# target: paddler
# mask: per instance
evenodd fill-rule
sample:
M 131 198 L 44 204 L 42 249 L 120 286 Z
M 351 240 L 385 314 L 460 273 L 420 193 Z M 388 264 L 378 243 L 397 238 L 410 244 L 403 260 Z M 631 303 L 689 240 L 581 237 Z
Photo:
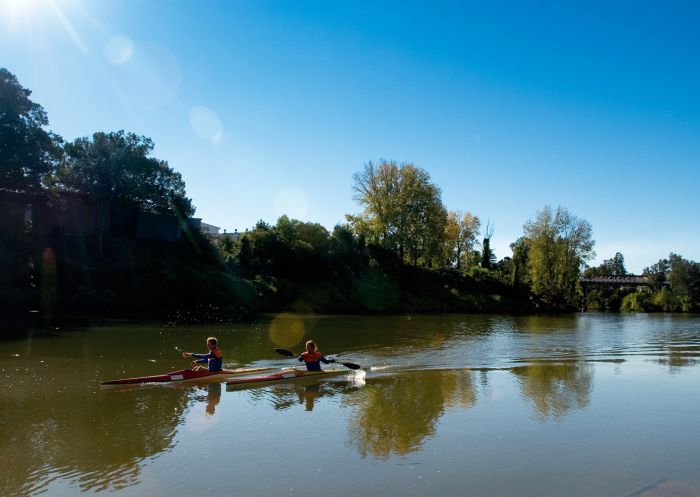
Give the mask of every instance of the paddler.
M 200 354 L 188 352 L 183 352 L 182 355 L 186 358 L 193 358 L 197 359 L 196 363 L 201 364 L 208 364 L 208 370 L 211 372 L 217 372 L 223 370 L 223 355 L 218 346 L 218 341 L 216 337 L 209 337 L 207 340 L 207 347 L 209 352 L 204 354 Z M 199 368 L 198 366 L 195 370 Z
M 323 362 L 324 364 L 335 363 L 335 359 L 328 359 L 321 354 L 316 349 L 316 343 L 312 340 L 308 340 L 306 343 L 306 351 L 299 354 L 298 358 L 299 362 L 305 362 L 308 371 L 321 371 L 320 363 Z

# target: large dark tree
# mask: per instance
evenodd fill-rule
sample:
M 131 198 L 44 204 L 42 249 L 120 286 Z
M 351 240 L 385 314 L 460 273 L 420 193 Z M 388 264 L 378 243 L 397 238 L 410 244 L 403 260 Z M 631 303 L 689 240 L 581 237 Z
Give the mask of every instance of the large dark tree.
M 31 91 L 22 87 L 15 76 L 4 68 L 0 68 L 0 188 L 17 191 L 31 191 L 40 189 L 44 178 L 51 173 L 60 154 L 60 138 L 44 129 L 48 124 L 48 118 L 42 106 L 30 100 Z
M 60 185 L 69 190 L 87 194 L 96 201 L 98 209 L 98 226 L 100 230 L 100 240 L 106 217 L 115 202 L 133 205 L 144 211 L 159 212 L 166 212 L 185 217 L 191 215 L 194 211 L 191 201 L 186 195 L 185 184 L 180 175 L 168 166 L 167 162 L 149 156 L 154 146 L 150 138 L 122 131 L 106 133 L 102 132 L 94 133 L 92 138 L 79 138 L 64 147 L 64 158 L 58 173 Z
M 65 145 L 65 158 L 59 170 L 59 178 L 62 185 L 67 189 L 88 194 L 102 204 L 110 205 L 114 200 L 137 206 L 144 211 L 177 213 L 186 216 L 194 212 L 191 200 L 186 197 L 185 184 L 180 174 L 169 167 L 167 162 L 149 156 L 154 146 L 150 138 L 122 131 L 108 133 L 100 132 L 93 134 L 92 138 L 79 138 Z

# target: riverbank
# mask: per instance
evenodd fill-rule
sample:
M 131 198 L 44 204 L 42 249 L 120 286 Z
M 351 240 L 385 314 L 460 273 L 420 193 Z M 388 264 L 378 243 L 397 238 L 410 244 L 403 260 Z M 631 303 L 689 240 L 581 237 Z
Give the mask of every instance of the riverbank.
M 127 319 L 182 323 L 251 321 L 261 313 L 289 311 L 314 314 L 489 313 L 514 314 L 530 313 L 536 310 L 530 295 L 506 284 L 493 273 L 477 270 L 467 274 L 452 270 L 436 270 L 403 264 L 379 249 L 371 247 L 364 250 L 365 263 L 353 268 L 335 263 L 332 259 L 319 261 L 313 271 L 286 272 L 282 275 L 265 274 L 243 277 L 231 265 L 226 264 L 213 245 L 202 234 L 194 233 L 174 243 L 137 241 L 116 237 L 105 237 L 102 256 L 97 255 L 96 240 L 59 238 L 43 240 L 42 249 L 29 250 L 16 256 L 17 260 L 30 261 L 28 270 L 17 280 L 14 288 L 6 287 L 2 293 L 5 320 L 14 324 L 4 329 L 34 330 L 97 319 Z

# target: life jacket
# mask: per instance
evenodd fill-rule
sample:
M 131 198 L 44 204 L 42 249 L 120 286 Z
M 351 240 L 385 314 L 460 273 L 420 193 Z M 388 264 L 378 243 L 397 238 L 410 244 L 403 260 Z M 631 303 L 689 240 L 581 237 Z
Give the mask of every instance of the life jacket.
M 320 365 L 320 360 L 326 362 L 325 358 L 322 354 L 317 351 L 310 352 L 306 352 L 302 353 L 302 358 L 305 363 L 307 370 L 312 371 L 317 371 L 321 370 Z

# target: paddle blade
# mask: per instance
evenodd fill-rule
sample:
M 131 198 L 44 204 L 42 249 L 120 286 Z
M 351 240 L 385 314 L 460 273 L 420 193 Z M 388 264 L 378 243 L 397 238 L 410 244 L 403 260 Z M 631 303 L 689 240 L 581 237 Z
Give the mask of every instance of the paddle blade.
M 278 353 L 285 356 L 290 357 L 295 357 L 295 354 L 289 350 L 281 348 L 275 348 L 274 350 Z
M 350 369 L 356 370 L 361 369 L 361 366 L 357 364 L 353 363 L 343 362 L 339 364 L 341 364 L 346 367 Z

